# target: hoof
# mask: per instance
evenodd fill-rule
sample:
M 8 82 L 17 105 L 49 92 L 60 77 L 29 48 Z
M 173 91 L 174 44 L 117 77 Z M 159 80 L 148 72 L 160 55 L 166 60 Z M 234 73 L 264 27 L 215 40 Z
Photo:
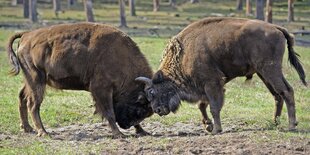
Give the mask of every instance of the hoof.
M 216 135 L 222 132 L 222 130 L 220 128 L 219 130 L 213 129 L 212 131 L 212 135 Z
M 289 127 L 288 131 L 292 132 L 296 132 L 297 131 L 296 127 Z
M 136 132 L 136 135 L 139 137 L 148 136 L 152 135 L 150 133 L 143 130 L 143 131 Z
M 29 125 L 20 125 L 20 126 L 23 131 L 23 132 L 28 133 L 30 133 L 34 131 L 32 127 Z
M 113 134 L 112 137 L 112 139 L 117 139 L 124 138 L 128 137 L 122 133 L 116 133 L 118 134 Z
M 208 120 L 210 121 L 207 121 L 203 119 L 202 122 L 204 126 L 205 130 L 209 131 L 207 132 L 212 132 L 213 128 L 213 124 L 212 121 Z
M 40 132 L 36 135 L 39 137 L 49 137 L 49 134 L 46 132 Z
M 49 134 L 45 131 L 41 129 L 42 130 L 38 130 L 37 136 L 40 137 L 49 137 Z
M 279 116 L 278 118 L 277 116 L 274 120 L 275 125 L 277 126 L 281 124 Z
M 289 127 L 289 131 L 297 131 L 296 126 L 297 128 L 298 122 L 294 122 L 296 123 L 290 123 Z
M 205 128 L 208 132 L 212 132 L 213 128 L 213 124 L 209 124 L 205 126 Z

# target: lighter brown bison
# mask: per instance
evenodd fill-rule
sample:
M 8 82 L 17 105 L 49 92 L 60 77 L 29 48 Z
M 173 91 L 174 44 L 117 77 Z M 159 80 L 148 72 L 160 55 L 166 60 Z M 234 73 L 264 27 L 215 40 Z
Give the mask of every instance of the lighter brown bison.
M 21 124 L 22 129 L 26 132 L 30 132 L 33 130 L 28 121 L 28 111 L 30 112 L 36 131 L 39 136 L 48 134 L 42 124 L 39 112 L 45 90 L 46 84 L 57 89 L 84 90 L 90 92 L 95 102 L 96 112 L 108 120 L 114 136 L 120 136 L 124 135 L 119 131 L 116 121 L 120 127 L 127 129 L 133 125 L 138 133 L 146 134 L 139 124 L 143 119 L 152 115 L 152 110 L 150 104 L 143 95 L 144 84 L 135 81 L 135 77 L 142 76 L 152 77 L 152 71 L 147 61 L 136 45 L 127 35 L 115 28 L 107 25 L 86 23 L 79 23 L 77 24 L 67 24 L 59 25 L 43 28 L 28 32 L 18 33 L 11 37 L 9 41 L 7 50 L 10 62 L 13 66 L 11 73 L 16 76 L 21 69 L 24 75 L 24 85 L 19 94 L 19 108 Z M 16 56 L 12 48 L 13 41 L 20 37 L 19 45 Z
M 171 40 L 165 50 L 159 70 L 152 79 L 145 77 L 140 77 L 136 79 L 145 82 L 147 85 L 145 89 L 148 100 L 150 101 L 154 112 L 160 115 L 166 115 L 177 110 L 182 99 L 191 102 L 203 101 L 199 104 L 199 108 L 203 116 L 203 121 L 208 125 L 208 129 L 214 134 L 222 131 L 220 116 L 220 112 L 224 102 L 224 85 L 231 80 L 240 76 L 246 76 L 249 78 L 256 72 L 275 98 L 276 109 L 274 118 L 275 122 L 281 113 L 284 99 L 288 110 L 289 129 L 294 130 L 297 124 L 295 112 L 295 105 L 293 89 L 285 79 L 282 72 L 282 61 L 285 50 L 285 43 L 287 40 L 288 48 L 288 55 L 289 61 L 298 73 L 302 82 L 306 85 L 304 70 L 296 54 L 293 49 L 293 37 L 289 35 L 286 29 L 279 26 L 256 20 L 241 19 L 233 18 L 207 18 L 191 24 L 187 27 Z M 209 102 L 210 104 L 211 113 L 214 120 L 214 128 L 211 120 L 207 117 L 206 108 Z

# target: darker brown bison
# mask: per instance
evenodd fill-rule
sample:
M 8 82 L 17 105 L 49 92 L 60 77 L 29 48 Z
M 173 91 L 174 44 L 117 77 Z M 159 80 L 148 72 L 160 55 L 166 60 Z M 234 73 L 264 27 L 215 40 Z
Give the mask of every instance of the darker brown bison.
M 287 42 L 288 54 L 289 61 L 296 70 L 302 82 L 306 85 L 304 70 L 298 59 L 298 54 L 293 51 L 293 37 L 283 28 L 279 26 L 256 20 L 241 19 L 233 18 L 207 18 L 191 24 L 182 31 L 170 41 L 165 50 L 159 69 L 152 79 L 145 77 L 140 77 L 135 80 L 146 82 L 145 91 L 148 99 L 151 103 L 154 112 L 160 115 L 166 115 L 177 110 L 181 100 L 192 102 L 196 102 L 200 101 L 199 108 L 203 116 L 203 122 L 208 125 L 207 130 L 212 130 L 213 135 L 222 131 L 220 116 L 220 112 L 224 101 L 224 85 L 236 77 L 245 76 L 249 78 L 256 73 L 261 79 L 275 98 L 276 109 L 274 118 L 275 122 L 282 112 L 283 101 L 285 101 L 288 111 L 289 125 L 289 129 L 294 130 L 297 124 L 295 112 L 295 105 L 293 88 L 289 84 L 284 77 L 282 71 L 282 61 L 285 50 L 285 42 Z M 214 120 L 214 127 L 206 112 L 207 104 L 210 104 L 210 110 Z
M 77 24 L 65 24 L 38 29 L 30 32 L 24 32 L 16 34 L 10 38 L 7 49 L 10 62 L 13 66 L 11 74 L 17 75 L 21 69 L 24 75 L 24 85 L 20 91 L 19 96 L 19 107 L 21 126 L 25 132 L 29 132 L 33 130 L 28 121 L 28 112 L 30 112 L 35 128 L 39 136 L 48 134 L 42 124 L 39 112 L 45 90 L 46 84 L 57 89 L 82 90 L 89 91 L 95 102 L 96 112 L 108 121 L 114 136 L 123 136 L 116 125 L 116 121 L 120 127 L 126 129 L 132 126 L 136 128 L 137 133 L 146 134 L 139 124 L 143 119 L 152 115 L 153 113 L 152 109 L 144 94 L 144 84 L 134 80 L 139 76 L 152 77 L 152 71 L 147 61 L 135 43 L 125 34 L 117 29 L 107 25 L 99 24 L 79 23 Z M 12 48 L 13 41 L 20 37 L 19 45 L 16 56 Z

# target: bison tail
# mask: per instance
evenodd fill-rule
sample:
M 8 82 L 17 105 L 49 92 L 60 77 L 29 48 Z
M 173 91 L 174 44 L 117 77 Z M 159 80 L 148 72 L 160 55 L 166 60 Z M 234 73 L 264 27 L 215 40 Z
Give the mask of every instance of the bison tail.
M 13 49 L 13 47 L 12 47 L 15 40 L 15 39 L 19 38 L 23 37 L 21 36 L 26 32 L 20 32 L 22 33 L 17 33 L 12 36 L 9 40 L 7 47 L 8 56 L 10 63 L 13 67 L 10 71 L 9 74 L 11 75 L 15 75 L 19 74 L 20 68 L 20 64 L 16 55 Z
M 288 56 L 289 61 L 293 66 L 297 72 L 302 82 L 306 87 L 307 85 L 307 83 L 305 79 L 306 77 L 304 70 L 301 64 L 299 59 L 300 55 L 294 51 L 293 47 L 294 45 L 294 36 L 288 33 L 288 32 L 285 28 L 277 26 L 277 29 L 281 31 L 284 35 L 287 40 Z

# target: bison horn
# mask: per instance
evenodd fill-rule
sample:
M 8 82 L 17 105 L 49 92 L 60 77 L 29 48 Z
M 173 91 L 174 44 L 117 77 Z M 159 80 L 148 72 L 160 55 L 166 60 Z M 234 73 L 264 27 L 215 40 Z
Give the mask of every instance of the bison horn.
M 140 81 L 144 83 L 145 83 L 146 86 L 151 86 L 152 84 L 152 80 L 150 78 L 144 77 L 138 77 L 134 80 L 136 81 Z

